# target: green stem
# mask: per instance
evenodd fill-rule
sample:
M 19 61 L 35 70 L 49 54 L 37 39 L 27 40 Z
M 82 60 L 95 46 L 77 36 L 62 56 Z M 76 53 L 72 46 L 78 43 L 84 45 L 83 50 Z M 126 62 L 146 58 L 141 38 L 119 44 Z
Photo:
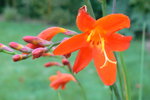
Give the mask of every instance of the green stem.
M 124 94 L 123 85 L 123 81 L 121 75 L 121 70 L 119 66 L 117 66 L 117 69 L 119 81 L 121 92 L 121 97 L 124 98 Z
M 103 16 L 106 16 L 107 15 L 106 10 L 106 0 L 99 0 L 100 4 L 101 2 L 102 8 L 102 12 Z
M 121 100 L 121 99 L 118 88 L 116 84 L 112 85 L 111 87 L 114 92 L 116 96 L 117 100 Z
M 58 100 L 62 100 L 61 95 L 59 89 L 58 92 Z
M 81 90 L 83 95 L 84 100 L 87 100 L 86 94 L 84 88 L 80 82 L 75 75 L 72 70 L 72 68 L 70 64 L 68 64 L 67 67 L 68 68 L 70 73 L 73 75 L 77 82 L 79 87 L 80 87 Z
M 82 85 L 79 81 L 79 79 L 78 81 L 76 77 L 75 77 L 78 83 L 79 87 L 80 87 L 83 94 L 84 100 L 87 100 L 86 94 L 84 89 Z
M 87 100 L 86 93 L 83 86 L 82 85 L 75 75 L 72 71 L 70 71 L 73 76 L 74 76 L 77 81 L 78 85 L 80 88 L 82 92 L 84 100 Z
M 55 43 L 54 43 L 49 46 L 47 51 L 51 50 L 52 48 L 53 47 L 58 45 L 62 42 L 57 42 Z
M 95 17 L 91 4 L 90 0 L 84 0 L 84 1 L 87 6 L 88 10 L 92 17 L 93 15 L 94 19 Z
M 122 74 L 121 72 L 122 72 L 120 67 L 117 63 L 117 69 L 119 81 L 119 84 L 121 92 L 121 97 L 123 100 L 124 96 L 123 83 L 122 76 L 121 78 Z M 115 55 L 117 62 L 119 61 L 117 55 L 117 53 L 115 53 Z
M 109 100 L 113 100 L 113 89 L 111 85 L 110 88 L 110 93 L 111 97 L 110 95 L 111 99 Z
M 2 50 L 2 52 L 10 55 L 16 55 L 18 53 L 14 52 L 10 52 L 5 50 Z
M 143 79 L 144 65 L 144 57 L 145 43 L 145 33 L 146 29 L 146 25 L 144 22 L 143 28 L 142 41 L 141 55 L 141 62 L 140 75 L 140 84 L 141 86 L 139 90 L 139 100 L 142 100 L 142 96 L 143 86 Z
M 120 66 L 121 69 L 124 82 L 125 98 L 127 100 L 131 100 L 130 93 L 129 85 L 128 80 L 128 79 L 126 71 L 126 67 L 123 57 L 122 53 L 120 51 L 119 56 L 121 63 L 121 68 Z

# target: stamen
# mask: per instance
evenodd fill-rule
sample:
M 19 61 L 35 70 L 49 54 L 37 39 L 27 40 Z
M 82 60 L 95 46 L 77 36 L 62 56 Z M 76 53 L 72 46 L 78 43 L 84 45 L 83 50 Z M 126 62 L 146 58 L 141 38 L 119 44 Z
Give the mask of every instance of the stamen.
M 110 59 L 108 57 L 105 50 L 104 51 L 105 61 L 103 65 L 99 67 L 101 68 L 100 69 L 105 67 L 105 66 L 107 62 L 107 61 L 111 63 L 116 64 L 117 62 Z
M 105 52 L 104 42 L 105 42 L 103 38 L 101 38 L 101 44 L 102 52 Z
M 90 34 L 88 36 L 86 41 L 90 43 L 92 47 L 93 46 L 98 46 L 100 43 L 100 38 L 101 38 L 99 34 L 100 33 L 96 33 L 96 30 L 92 30 Z
M 89 35 L 87 39 L 87 42 L 91 41 L 91 36 Z

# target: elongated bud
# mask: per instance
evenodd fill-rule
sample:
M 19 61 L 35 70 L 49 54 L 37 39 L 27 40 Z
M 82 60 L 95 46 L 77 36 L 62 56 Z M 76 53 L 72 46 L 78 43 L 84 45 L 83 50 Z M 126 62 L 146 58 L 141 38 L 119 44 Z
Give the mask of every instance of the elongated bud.
M 24 39 L 23 40 L 28 43 L 34 44 L 35 45 L 44 46 L 48 46 L 52 44 L 52 42 L 50 41 L 45 40 L 35 36 L 26 36 L 22 38 Z
M 48 49 L 46 48 L 37 48 L 33 50 L 32 53 L 33 59 L 41 57 L 44 53 L 48 51 Z
M 57 62 L 47 62 L 49 63 L 45 63 L 44 66 L 47 67 L 57 66 L 61 66 L 63 65 Z
M 28 58 L 28 55 L 22 54 L 18 55 L 14 55 L 12 58 L 14 62 L 15 62 Z
M 14 52 L 14 50 L 10 48 L 5 45 L 0 43 L 0 51 L 4 50 L 10 52 Z
M 65 65 L 69 65 L 71 63 L 67 60 L 69 59 L 63 58 L 62 60 L 62 64 Z
M 16 50 L 20 51 L 24 53 L 29 53 L 33 50 L 30 48 L 15 42 L 10 42 L 9 45 L 10 47 Z
M 66 35 L 77 35 L 78 33 L 74 31 L 70 30 L 67 30 L 63 33 Z

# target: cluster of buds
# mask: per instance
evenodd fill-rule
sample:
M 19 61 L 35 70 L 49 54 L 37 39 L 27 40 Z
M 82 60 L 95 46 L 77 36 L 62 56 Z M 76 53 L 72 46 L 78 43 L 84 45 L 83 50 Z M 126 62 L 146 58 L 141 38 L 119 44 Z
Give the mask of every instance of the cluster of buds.
M 47 41 L 42 39 L 38 37 L 31 36 L 27 36 L 23 38 L 26 42 L 30 43 L 34 43 L 30 45 L 34 45 L 33 46 L 35 45 L 40 46 L 34 49 L 33 50 L 31 46 L 30 48 L 27 44 L 26 46 L 15 42 L 10 42 L 9 45 L 11 47 L 7 47 L 6 45 L 0 43 L 0 52 L 4 52 L 5 53 L 14 55 L 12 58 L 14 62 L 29 58 L 32 54 L 33 58 L 33 59 L 38 58 L 42 56 L 55 56 L 47 51 L 49 51 L 50 50 L 46 47 L 44 47 L 52 44 L 52 42 L 51 41 Z M 22 52 L 22 54 L 18 54 L 14 52 L 16 51 L 12 50 L 14 49 L 18 51 Z
M 52 45 L 55 44 L 51 41 L 50 41 L 56 34 L 61 33 L 65 34 L 66 35 L 74 35 L 78 34 L 77 32 L 70 30 L 58 27 L 50 27 L 52 28 L 48 28 L 43 31 L 37 36 L 27 36 L 23 37 L 23 40 L 28 43 L 27 45 L 23 45 L 15 42 L 10 42 L 9 45 L 11 48 L 8 47 L 2 44 L 0 44 L 0 51 L 3 51 L 12 52 L 12 53 L 14 56 L 12 58 L 14 62 L 23 60 L 28 58 L 32 56 L 33 60 L 34 59 L 44 56 L 54 57 L 54 54 L 53 54 L 48 51 L 56 49 L 55 48 L 55 46 L 57 46 L 60 42 L 59 43 L 55 45 Z M 61 66 L 65 65 L 66 66 L 70 66 L 70 64 L 67 58 L 69 58 L 71 55 L 71 53 L 64 55 L 63 59 L 62 57 L 62 61 L 61 63 L 57 62 L 49 62 L 44 65 L 45 67 L 56 66 Z M 15 53 L 13 49 L 17 50 L 18 51 L 22 52 L 22 54 L 19 54 Z M 70 39 L 66 37 L 61 41 L 61 42 L 66 41 L 64 40 Z
M 2 52 L 13 55 L 12 59 L 13 59 L 14 62 L 20 61 L 28 58 L 31 57 L 34 59 L 44 56 L 53 57 L 57 57 L 53 54 L 48 51 L 52 50 L 53 51 L 57 45 L 58 45 L 62 42 L 63 42 L 69 38 L 65 38 L 59 42 L 53 43 L 51 40 L 56 34 L 61 33 L 65 34 L 70 36 L 78 34 L 77 32 L 70 30 L 59 27 L 50 27 L 52 28 L 48 28 L 40 33 L 38 36 L 27 36 L 23 37 L 23 40 L 28 43 L 27 45 L 23 45 L 15 42 L 11 42 L 9 43 L 9 47 L 5 46 L 5 45 L 0 43 L 0 52 Z M 76 79 L 70 74 L 64 74 L 60 72 L 57 72 L 57 75 L 54 75 L 50 77 L 51 84 L 49 85 L 55 89 L 58 89 L 58 87 L 61 87 L 61 89 L 64 89 L 66 84 L 71 81 L 71 80 L 76 82 Z M 61 56 L 60 57 L 62 58 L 62 62 L 61 63 L 53 61 L 48 62 L 43 65 L 46 67 L 59 66 L 57 67 L 67 66 L 71 71 L 71 67 L 70 63 L 67 58 L 69 58 L 71 55 L 71 53 Z M 17 54 L 14 50 L 20 51 L 21 53 L 22 54 Z M 61 81 L 58 81 L 59 80 Z M 59 83 L 56 83 L 57 82 Z

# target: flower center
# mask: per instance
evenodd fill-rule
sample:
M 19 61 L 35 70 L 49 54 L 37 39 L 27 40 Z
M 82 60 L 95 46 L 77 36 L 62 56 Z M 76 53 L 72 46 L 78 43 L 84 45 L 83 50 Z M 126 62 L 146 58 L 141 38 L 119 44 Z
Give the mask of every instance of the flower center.
M 87 42 L 91 43 L 90 44 L 90 45 L 95 46 L 100 46 L 101 42 L 101 37 L 99 33 L 97 32 L 95 31 L 97 30 L 92 30 L 90 34 L 89 34 L 87 38 Z
M 86 41 L 89 42 L 92 47 L 95 46 L 95 47 L 100 48 L 104 55 L 105 59 L 105 61 L 103 65 L 99 67 L 101 68 L 100 69 L 105 67 L 108 61 L 109 62 L 114 64 L 118 63 L 117 62 L 110 59 L 107 55 L 107 53 L 105 49 L 105 41 L 104 36 L 101 36 L 105 34 L 105 32 L 103 31 L 96 30 L 92 30 L 90 34 L 88 36 Z

